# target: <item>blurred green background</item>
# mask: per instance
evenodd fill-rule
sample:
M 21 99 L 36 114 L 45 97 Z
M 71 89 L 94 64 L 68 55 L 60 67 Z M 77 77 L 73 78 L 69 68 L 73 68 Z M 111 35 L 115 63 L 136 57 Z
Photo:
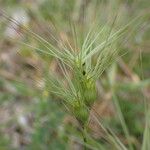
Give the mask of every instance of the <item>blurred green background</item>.
M 108 25 L 108 31 L 112 24 L 106 22 L 113 21 L 116 15 L 118 16 L 114 29 L 117 30 L 135 18 L 141 16 L 137 23 L 133 24 L 122 39 L 121 37 L 117 47 L 126 54 L 115 63 L 107 69 L 98 81 L 98 93 L 100 93 L 94 107 L 99 115 L 105 120 L 125 145 L 126 140 L 117 117 L 115 108 L 112 103 L 113 97 L 110 96 L 110 82 L 115 81 L 115 85 L 116 96 L 118 100 L 129 130 L 132 136 L 132 142 L 136 150 L 140 149 L 141 146 L 145 120 L 144 115 L 144 108 L 143 99 L 150 99 L 150 9 L 150 0 L 0 0 L 0 10 L 7 15 L 18 21 L 20 26 L 16 26 L 13 21 L 0 15 L 0 150 L 29 150 L 60 150 L 73 149 L 78 150 L 82 149 L 81 143 L 76 141 L 73 137 L 77 137 L 80 142 L 81 139 L 76 126 L 76 121 L 67 112 L 62 105 L 57 97 L 49 93 L 49 86 L 44 79 L 48 78 L 47 71 L 59 71 L 57 62 L 51 57 L 36 51 L 34 47 L 44 49 L 44 45 L 32 38 L 28 32 L 20 32 L 22 25 L 54 44 L 59 44 L 54 41 L 53 36 L 61 37 L 65 43 L 66 37 L 73 41 L 71 34 L 70 22 L 74 24 L 77 30 L 81 31 L 78 38 L 80 39 L 94 21 L 98 20 L 101 25 Z M 95 145 L 101 141 L 107 148 L 111 148 L 103 141 L 100 127 L 95 122 L 90 126 L 91 130 L 90 133 L 93 139 L 91 146 Z M 33 47 L 26 46 L 25 43 Z M 115 79 L 112 77 L 115 73 Z

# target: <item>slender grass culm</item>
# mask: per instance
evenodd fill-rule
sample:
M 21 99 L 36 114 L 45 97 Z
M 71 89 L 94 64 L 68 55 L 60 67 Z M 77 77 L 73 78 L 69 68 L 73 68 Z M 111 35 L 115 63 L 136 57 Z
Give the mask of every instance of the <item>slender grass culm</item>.
M 92 107 L 94 103 L 97 99 L 97 93 L 96 82 L 100 77 L 103 72 L 107 69 L 112 62 L 116 60 L 119 55 L 118 41 L 124 34 L 128 29 L 128 27 L 136 20 L 133 20 L 127 24 L 123 27 L 116 31 L 113 28 L 115 22 L 115 18 L 110 29 L 105 25 L 99 27 L 92 26 L 82 41 L 78 41 L 78 37 L 79 33 L 78 34 L 74 26 L 71 27 L 74 42 L 73 44 L 67 39 L 65 44 L 61 40 L 53 39 L 60 45 L 58 46 L 54 45 L 49 42 L 40 36 L 29 29 L 21 26 L 22 31 L 26 33 L 34 39 L 41 43 L 44 48 L 40 49 L 26 43 L 21 42 L 26 46 L 44 54 L 53 56 L 57 60 L 60 70 L 62 71 L 63 77 L 55 73 L 48 73 L 47 79 L 45 78 L 46 82 L 46 86 L 50 87 L 49 92 L 53 93 L 62 100 L 62 103 L 67 110 L 75 117 L 79 124 L 82 137 L 83 137 L 83 145 L 85 150 L 88 149 L 88 136 L 87 132 L 89 118 Z M 101 123 L 100 125 L 106 133 L 108 137 L 107 138 L 114 147 L 115 149 L 122 150 L 128 150 L 122 143 L 114 134 L 114 133 L 105 129 Z M 3 12 L 2 15 L 7 19 L 17 25 L 19 25 L 17 21 L 9 17 Z M 132 145 L 129 140 L 128 144 L 130 149 L 132 149 Z M 121 115 L 121 119 L 123 120 Z M 128 130 L 127 135 L 128 137 Z

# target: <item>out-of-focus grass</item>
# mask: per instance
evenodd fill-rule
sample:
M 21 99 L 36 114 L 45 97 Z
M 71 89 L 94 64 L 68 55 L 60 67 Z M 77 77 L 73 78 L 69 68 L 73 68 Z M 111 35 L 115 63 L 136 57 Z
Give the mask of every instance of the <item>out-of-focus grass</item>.
M 34 113 L 33 130 L 29 135 L 31 139 L 25 148 L 30 149 L 66 149 L 69 138 L 63 134 L 63 138 L 60 138 L 63 131 L 59 130 L 62 124 L 64 115 L 60 109 L 60 104 L 53 102 L 56 98 L 52 96 L 45 98 L 42 97 L 42 90 L 35 87 L 34 83 L 30 85 L 30 80 L 41 81 L 37 79 L 43 79 L 44 73 L 49 67 L 49 65 L 52 61 L 52 57 L 46 56 L 39 57 L 38 53 L 35 51 L 31 51 L 29 48 L 22 45 L 16 45 L 15 42 L 8 49 L 20 49 L 21 56 L 25 61 L 20 69 L 13 73 L 16 79 L 27 81 L 27 86 L 23 83 L 13 81 L 4 77 L 0 79 L 0 103 L 2 108 L 6 104 L 16 100 L 16 104 L 20 98 L 24 101 L 30 101 L 30 112 Z M 42 36 L 51 41 L 51 36 L 46 34 L 50 31 L 51 33 L 58 34 L 65 37 L 65 33 L 61 29 L 65 30 L 68 33 L 72 32 L 70 30 L 69 22 L 74 20 L 76 25 L 82 30 L 83 19 L 83 15 L 88 16 L 84 26 L 88 26 L 88 23 L 93 21 L 92 18 L 97 16 L 93 13 L 101 12 L 100 15 L 104 25 L 106 20 L 115 16 L 117 8 L 120 8 L 119 20 L 116 24 L 116 29 L 122 24 L 127 23 L 130 18 L 135 17 L 142 12 L 148 16 L 149 15 L 149 7 L 150 3 L 149 0 L 135 1 L 136 0 L 128 1 L 112 1 L 104 2 L 95 0 L 86 4 L 85 5 L 85 14 L 82 13 L 83 5 L 81 0 L 75 1 L 68 1 L 70 0 L 62 1 L 46 0 L 40 3 L 22 2 L 16 3 L 16 1 L 0 1 L 1 6 L 9 12 L 13 12 L 17 8 L 26 9 L 30 18 L 29 28 Z M 141 89 L 149 89 L 149 78 L 150 74 L 149 69 L 150 64 L 149 49 L 149 37 L 150 33 L 148 17 L 145 17 L 141 30 L 136 30 L 131 39 L 131 41 L 129 41 L 119 48 L 129 52 L 123 59 L 128 68 L 123 68 L 118 61 L 119 71 L 117 71 L 116 89 L 116 93 L 127 127 L 133 138 L 133 145 L 135 145 L 135 149 L 138 149 L 142 142 L 142 134 L 144 130 L 144 112 L 143 97 Z M 123 131 L 117 118 L 112 117 L 112 125 L 115 132 L 122 140 L 126 144 Z M 42 67 L 40 71 L 38 71 L 27 69 L 26 65 L 28 60 L 27 58 L 36 59 L 43 62 L 39 67 L 37 62 L 36 67 L 38 68 Z M 12 145 L 10 144 L 11 138 L 0 135 L 0 149 L 9 149 Z M 39 48 L 44 49 L 42 45 L 25 34 L 24 37 L 24 41 Z M 106 94 L 110 89 L 106 74 L 101 78 L 102 85 Z M 5 42 L 0 42 L 0 53 L 5 52 Z M 0 64 L 0 70 L 7 70 L 7 66 Z M 51 31 L 55 27 L 50 27 L 53 23 L 59 30 Z M 78 131 L 71 129 L 70 132 L 78 135 Z M 14 93 L 8 90 L 11 86 L 15 89 Z M 5 29 L 6 22 L 5 24 L 0 25 L 1 29 Z M 142 53 L 142 61 L 140 58 L 140 53 Z M 138 77 L 138 80 L 134 75 L 135 73 Z M 9 39 L 2 37 L 6 41 Z M 11 127 L 11 125 L 6 125 L 6 127 Z M 33 102 L 36 98 L 37 103 Z M 15 120 L 12 124 L 16 124 Z M 68 21 L 68 16 L 71 19 Z M 28 73 L 33 71 L 33 74 Z M 45 89 L 47 93 L 48 92 L 46 87 Z M 140 67 L 142 62 L 142 68 Z M 28 105 L 23 107 L 29 107 Z M 101 11 L 101 9 L 106 11 Z M 3 30 L 1 30 L 2 35 Z M 110 73 L 108 69 L 108 74 Z M 99 139 L 100 143 L 101 139 Z

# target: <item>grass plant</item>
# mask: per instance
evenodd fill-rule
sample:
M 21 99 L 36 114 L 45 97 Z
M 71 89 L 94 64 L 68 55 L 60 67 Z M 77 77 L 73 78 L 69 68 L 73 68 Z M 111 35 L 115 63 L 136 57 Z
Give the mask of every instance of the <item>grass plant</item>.
M 61 72 L 61 75 L 56 72 L 52 72 L 47 69 L 47 74 L 45 77 L 45 82 L 47 87 L 50 93 L 54 95 L 61 100 L 61 102 L 68 112 L 78 121 L 79 127 L 83 140 L 80 140 L 83 145 L 85 150 L 91 148 L 89 143 L 93 140 L 88 133 L 88 129 L 89 117 L 94 103 L 97 99 L 97 88 L 96 84 L 97 80 L 101 78 L 101 76 L 108 67 L 113 63 L 112 69 L 115 65 L 114 63 L 120 55 L 120 49 L 118 45 L 120 44 L 120 39 L 125 36 L 129 29 L 137 20 L 137 18 L 131 21 L 119 29 L 115 30 L 115 23 L 117 18 L 117 14 L 109 25 L 105 24 L 101 26 L 98 22 L 91 26 L 85 36 L 80 36 L 83 35 L 80 30 L 78 31 L 74 25 L 70 24 L 71 32 L 71 38 L 67 37 L 65 44 L 60 37 L 58 38 L 52 35 L 51 38 L 58 44 L 51 43 L 39 35 L 28 28 L 21 26 L 21 31 L 17 34 L 21 35 L 25 33 L 33 39 L 40 43 L 43 47 L 42 49 L 24 42 L 19 41 L 18 43 L 20 43 L 37 52 L 43 53 L 48 56 L 52 56 L 56 61 L 58 65 Z M 134 148 L 131 141 L 131 137 L 123 114 L 118 101 L 116 92 L 114 87 L 116 86 L 115 81 L 116 72 L 114 70 L 111 70 L 115 72 L 109 72 L 109 77 L 110 87 L 112 96 L 118 117 L 127 140 L 126 146 L 115 134 L 109 126 L 107 127 L 104 122 L 99 120 L 96 116 L 93 115 L 100 127 L 102 128 L 106 135 L 105 140 L 111 145 L 114 150 L 134 150 Z M 150 147 L 149 143 L 150 135 L 149 109 L 147 107 L 146 112 L 146 122 L 144 134 L 142 150 L 148 150 Z M 2 12 L 1 15 L 9 21 L 14 23 L 15 25 L 19 26 L 19 23 L 11 17 L 7 16 L 5 12 Z M 103 145 L 99 144 L 100 149 L 105 149 Z

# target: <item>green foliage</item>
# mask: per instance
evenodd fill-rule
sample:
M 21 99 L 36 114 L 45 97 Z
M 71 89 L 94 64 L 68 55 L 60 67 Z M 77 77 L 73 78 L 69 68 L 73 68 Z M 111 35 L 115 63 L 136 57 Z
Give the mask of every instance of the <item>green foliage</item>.
M 32 141 L 28 147 L 28 149 L 32 149 L 30 150 L 37 149 L 46 149 L 44 150 L 51 149 L 56 149 L 65 150 L 67 145 L 66 146 L 65 140 L 61 139 L 61 130 L 59 129 L 61 126 L 62 121 L 64 114 L 62 111 L 57 111 L 59 108 L 60 110 L 59 105 L 58 105 L 48 98 L 48 99 L 43 98 L 43 100 L 38 103 L 34 109 L 36 116 L 34 126 L 34 131 L 32 135 Z

